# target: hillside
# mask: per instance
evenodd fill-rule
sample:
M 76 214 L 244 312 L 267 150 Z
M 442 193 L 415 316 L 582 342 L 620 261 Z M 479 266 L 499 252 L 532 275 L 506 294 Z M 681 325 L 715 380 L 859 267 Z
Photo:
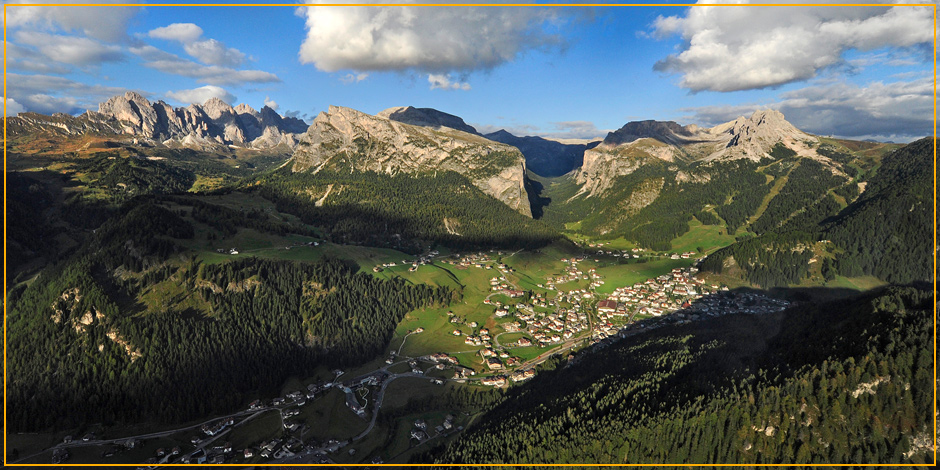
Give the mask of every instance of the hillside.
M 328 111 L 320 113 L 294 152 L 291 167 L 294 172 L 319 172 L 325 170 L 340 172 L 375 172 L 389 175 L 404 174 L 432 175 L 438 172 L 454 171 L 468 178 L 476 187 L 522 214 L 532 216 L 525 184 L 525 160 L 516 148 L 494 142 L 473 134 L 448 128 L 435 129 L 407 124 L 379 116 L 373 116 L 347 108 L 331 106 Z
M 749 117 L 744 117 L 710 128 L 701 128 L 695 125 L 681 126 L 675 122 L 643 121 L 628 123 L 618 130 L 610 133 L 599 146 L 584 153 L 584 164 L 575 179 L 582 187 L 581 191 L 590 196 L 600 195 L 610 188 L 617 177 L 627 175 L 648 163 L 658 161 L 670 162 L 723 161 L 742 159 L 757 162 L 765 158 L 776 158 L 772 151 L 775 146 L 782 145 L 798 155 L 813 158 L 820 158 L 813 149 L 818 143 L 818 139 L 801 131 L 788 122 L 780 112 L 772 110 L 758 110 Z
M 933 385 L 930 372 L 933 311 L 928 290 L 892 288 L 826 304 L 804 305 L 776 314 L 755 316 L 739 315 L 637 334 L 567 361 L 558 357 L 556 369 L 512 390 L 459 439 L 422 457 L 436 463 L 558 463 L 563 462 L 689 464 L 731 463 L 858 464 L 870 462 L 904 464 L 930 463 L 933 457 L 929 449 Z M 794 349 L 794 341 L 804 346 Z
M 840 187 L 836 178 L 829 184 L 818 185 L 829 177 L 824 174 L 814 179 L 802 174 L 780 192 L 753 226 L 763 236 L 734 244 L 709 256 L 703 265 L 706 270 L 721 272 L 730 265 L 743 268 L 745 277 L 752 283 L 765 286 L 799 283 L 815 267 L 827 282 L 839 275 L 850 277 L 870 275 L 888 282 L 903 284 L 931 279 L 929 240 L 932 235 L 932 191 L 933 139 L 927 138 L 912 143 L 881 158 L 877 171 L 863 182 L 851 181 Z M 845 197 L 848 203 L 843 209 L 836 200 Z M 798 184 L 798 190 L 786 190 Z

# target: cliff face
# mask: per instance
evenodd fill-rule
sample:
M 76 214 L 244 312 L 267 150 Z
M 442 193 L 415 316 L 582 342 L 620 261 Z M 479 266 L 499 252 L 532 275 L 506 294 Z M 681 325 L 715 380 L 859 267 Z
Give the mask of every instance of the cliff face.
M 59 134 L 75 135 L 91 131 L 138 136 L 139 139 L 154 145 L 181 146 L 202 149 L 209 149 L 214 146 L 230 146 L 257 149 L 273 148 L 282 145 L 288 150 L 296 145 L 297 139 L 307 129 L 307 125 L 298 119 L 281 116 L 266 106 L 259 112 L 244 104 L 234 107 L 216 98 L 212 98 L 202 105 L 193 104 L 184 108 L 175 108 L 162 101 L 152 103 L 138 93 L 128 92 L 123 95 L 115 96 L 100 104 L 97 111 L 90 111 L 76 117 L 59 114 L 48 116 L 31 113 L 25 113 L 7 120 L 14 132 L 33 132 L 43 130 L 51 130 Z
M 406 124 L 386 117 L 369 115 L 349 108 L 330 106 L 327 112 L 321 112 L 299 142 L 294 153 L 292 170 L 296 172 L 307 171 L 318 172 L 325 169 L 340 171 L 372 171 L 389 174 L 408 173 L 432 174 L 437 171 L 454 171 L 468 177 L 479 189 L 503 202 L 518 212 L 531 216 L 531 211 L 525 186 L 525 160 L 517 148 L 488 140 L 480 136 L 438 124 L 435 128 Z
M 748 118 L 743 117 L 711 128 L 700 128 L 694 125 L 682 126 L 674 122 L 648 121 L 631 122 L 616 131 L 610 133 L 600 145 L 584 152 L 584 163 L 575 175 L 576 182 L 583 185 L 581 192 L 590 195 L 602 193 L 610 187 L 616 177 L 629 174 L 645 164 L 656 161 L 683 162 L 732 160 L 746 158 L 755 161 L 771 157 L 769 151 L 780 142 L 803 157 L 819 158 L 814 149 L 819 139 L 801 131 L 785 120 L 783 114 L 774 110 L 762 110 L 754 113 Z
M 296 144 L 296 135 L 305 132 L 307 125 L 298 119 L 281 117 L 272 109 L 265 107 L 259 112 L 244 104 L 234 107 L 217 98 L 211 98 L 202 105 L 193 104 L 185 108 L 174 108 L 161 101 L 151 103 L 139 94 L 129 91 L 124 96 L 116 96 L 99 105 L 98 114 L 113 118 L 121 123 L 123 132 L 168 143 L 175 141 L 187 146 L 198 142 L 223 144 L 249 148 L 268 148 L 283 144 L 292 147 Z

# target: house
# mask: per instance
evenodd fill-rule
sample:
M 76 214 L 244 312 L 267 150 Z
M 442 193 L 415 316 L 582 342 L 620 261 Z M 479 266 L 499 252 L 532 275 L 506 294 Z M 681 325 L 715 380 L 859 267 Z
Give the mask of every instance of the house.
M 489 386 L 499 387 L 505 385 L 505 378 L 501 376 L 495 376 L 493 377 L 486 377 L 481 380 L 482 385 Z
M 498 357 L 489 357 L 486 361 L 487 365 L 490 370 L 495 370 L 504 368 L 503 367 L 503 365 Z
M 618 307 L 618 302 L 611 300 L 603 300 L 598 303 L 597 308 L 599 312 L 603 312 L 608 313 L 616 311 Z

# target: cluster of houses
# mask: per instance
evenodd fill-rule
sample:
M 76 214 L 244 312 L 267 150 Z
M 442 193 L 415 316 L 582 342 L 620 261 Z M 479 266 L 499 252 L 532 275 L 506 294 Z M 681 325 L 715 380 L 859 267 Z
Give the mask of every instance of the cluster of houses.
M 400 263 L 396 262 L 389 262 L 373 267 L 373 272 L 380 272 L 384 269 L 399 266 L 406 266 L 410 264 L 409 271 L 415 272 L 419 266 L 431 263 L 435 257 L 439 256 L 439 251 L 435 250 L 428 251 L 430 252 L 419 255 L 413 260 L 402 259 Z
M 607 315 L 616 315 L 623 316 L 634 312 L 645 315 L 658 316 L 689 306 L 694 301 L 701 298 L 706 294 L 718 291 L 722 289 L 717 285 L 707 285 L 704 280 L 695 276 L 697 268 L 674 268 L 671 273 L 662 275 L 631 286 L 619 287 L 608 297 L 607 302 L 598 305 L 598 312 Z
M 234 418 L 230 418 L 226 420 L 221 420 L 215 423 L 211 424 L 205 424 L 201 427 L 201 431 L 208 436 L 214 436 L 218 434 L 228 427 L 234 424 Z
M 549 277 L 544 284 L 538 284 L 538 287 L 550 290 L 556 290 L 556 285 L 572 282 L 576 282 L 582 280 L 591 280 L 592 282 L 601 278 L 596 272 L 596 268 L 591 268 L 588 272 L 584 272 L 577 266 L 579 262 L 584 260 L 587 257 L 583 255 L 582 256 L 569 258 L 562 258 L 561 261 L 567 265 L 564 270 L 563 274 L 557 276 Z

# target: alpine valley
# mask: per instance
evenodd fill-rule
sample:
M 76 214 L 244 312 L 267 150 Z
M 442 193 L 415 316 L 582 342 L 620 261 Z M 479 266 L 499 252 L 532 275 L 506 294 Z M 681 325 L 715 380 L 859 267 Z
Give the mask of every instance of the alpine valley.
M 207 463 L 641 464 L 933 464 L 935 445 L 933 247 L 934 139 L 901 144 L 845 140 L 804 133 L 777 111 L 764 109 L 713 127 L 635 120 L 597 141 L 561 141 L 500 131 L 483 134 L 459 117 L 429 108 L 395 107 L 373 115 L 334 105 L 308 123 L 265 107 L 233 106 L 216 98 L 180 109 L 130 91 L 80 115 L 22 113 L 6 119 L 6 463 L 138 464 Z

